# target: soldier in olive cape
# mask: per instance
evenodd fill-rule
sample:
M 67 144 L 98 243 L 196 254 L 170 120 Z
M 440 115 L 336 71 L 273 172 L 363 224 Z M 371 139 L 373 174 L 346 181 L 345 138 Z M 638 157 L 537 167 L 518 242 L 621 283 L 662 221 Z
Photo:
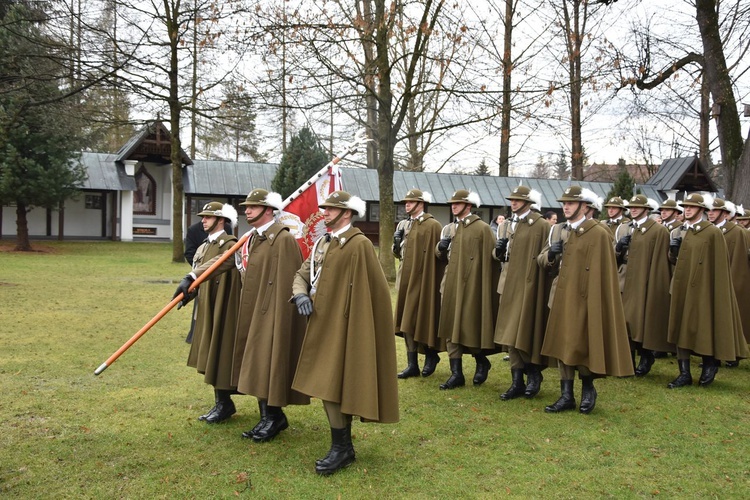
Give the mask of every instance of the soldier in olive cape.
M 214 387 L 215 399 L 215 407 L 198 419 L 209 423 L 219 423 L 229 418 L 237 411 L 230 395 L 236 393 L 236 384 L 232 379 L 232 364 L 239 296 L 239 290 L 241 285 L 239 271 L 234 270 L 203 282 L 198 288 L 196 321 L 187 364 L 204 375 L 204 381 Z M 225 232 L 224 220 L 229 220 L 234 228 L 237 220 L 236 210 L 229 205 L 223 205 L 219 202 L 209 202 L 197 215 L 202 217 L 204 229 L 209 235 L 206 241 L 196 251 L 193 264 L 195 269 L 231 248 L 238 239 L 234 236 Z M 174 297 L 182 293 L 185 295 L 178 308 L 188 303 L 195 296 L 188 293 L 189 287 L 197 276 L 194 270 L 180 282 Z
M 316 473 L 327 475 L 351 464 L 356 459 L 351 439 L 351 416 L 359 416 L 362 421 L 393 423 L 399 421 L 395 347 L 390 289 L 372 244 L 360 230 L 351 225 L 353 215 L 365 216 L 365 202 L 343 191 L 335 191 L 320 205 L 329 233 L 317 240 L 311 254 L 296 273 L 293 285 L 293 299 L 301 315 L 310 316 L 292 388 L 300 392 L 321 399 L 330 424 L 332 444 L 328 454 L 316 462 Z
M 496 291 L 499 269 L 492 257 L 495 243 L 495 237 L 489 225 L 470 212 L 472 206 L 479 207 L 481 202 L 477 194 L 460 188 L 448 199 L 455 221 L 445 226 L 435 250 L 437 258 L 448 262 L 442 284 L 442 299 L 438 333 L 439 337 L 446 340 L 451 373 L 446 382 L 440 385 L 440 389 L 451 389 L 466 385 L 462 367 L 462 356 L 465 351 L 469 352 L 476 358 L 476 369 L 473 381 L 474 385 L 485 383 L 491 364 L 486 355 L 497 352 L 494 340 L 495 321 L 499 302 Z
M 607 201 L 603 206 L 603 207 L 607 209 L 608 219 L 604 220 L 603 224 L 611 231 L 612 235 L 616 235 L 617 228 L 624 224 L 628 224 L 630 220 L 625 214 L 627 210 L 627 204 L 623 199 L 618 196 L 614 196 Z
M 633 368 L 629 353 L 626 325 L 619 291 L 615 258 L 611 234 L 600 223 L 585 216 L 586 202 L 579 186 L 570 186 L 560 198 L 567 221 L 569 234 L 564 245 L 559 241 L 552 242 L 546 256 L 551 263 L 561 254 L 560 267 L 541 354 L 558 360 L 561 382 L 561 397 L 553 404 L 544 408 L 546 412 L 554 413 L 574 409 L 576 405 L 572 390 L 576 369 L 582 381 L 581 413 L 590 413 L 595 407 L 597 396 L 593 383 L 595 377 L 633 375 Z
M 708 211 L 708 220 L 722 231 L 727 245 L 730 264 L 730 271 L 733 287 L 738 305 L 743 304 L 739 309 L 743 331 L 746 342 L 750 343 L 750 306 L 750 278 L 750 232 L 746 231 L 731 220 L 736 214 L 736 206 L 731 202 L 716 197 L 712 202 L 705 200 L 713 208 Z M 729 367 L 736 366 L 736 362 L 728 361 L 725 365 Z
M 505 221 L 498 231 L 499 238 L 496 243 L 494 257 L 504 263 L 497 288 L 500 298 L 494 342 L 509 350 L 512 385 L 499 397 L 502 401 L 524 396 L 531 399 L 539 392 L 543 378 L 542 371 L 549 363 L 540 353 L 546 327 L 547 311 L 547 299 L 546 272 L 536 265 L 536 258 L 547 243 L 550 227 L 547 221 L 537 212 L 532 211 L 532 205 L 541 203 L 541 193 L 526 186 L 517 186 L 507 198 L 514 217 Z M 524 373 L 528 378 L 527 384 L 524 380 Z M 506 288 L 510 293 L 504 294 Z
M 606 207 L 609 218 L 602 222 L 611 232 L 615 244 L 619 243 L 624 238 L 630 235 L 630 219 L 624 216 L 627 210 L 627 201 L 615 196 L 603 205 Z M 618 273 L 620 292 L 624 290 L 625 275 L 627 268 L 627 262 L 618 259 Z
M 282 200 L 280 194 L 261 189 L 253 189 L 241 205 L 245 207 L 245 215 L 251 228 L 251 235 L 241 250 L 235 255 L 243 280 L 236 339 L 233 375 L 240 393 L 256 396 L 261 418 L 254 428 L 241 434 L 258 442 L 270 441 L 289 425 L 283 410 L 287 405 L 309 404 L 309 397 L 291 389 L 306 325 L 305 318 L 297 314 L 295 306 L 289 302 L 289 295 L 296 272 L 302 262 L 300 248 L 289 228 L 274 218 L 274 211 L 282 209 Z
M 719 361 L 735 361 L 748 355 L 747 344 L 743 336 L 740 315 L 732 283 L 727 246 L 721 230 L 702 218 L 706 208 L 703 196 L 693 192 L 682 201 L 685 217 L 684 238 L 673 237 L 670 242 L 670 257 L 676 259 L 671 290 L 671 300 L 668 333 L 668 341 L 676 345 L 679 370 L 679 376 L 667 385 L 671 389 L 693 384 L 690 366 L 690 354 L 701 356 L 703 364 L 699 384 L 705 387 L 713 382 L 719 367 Z
M 622 237 L 614 247 L 619 262 L 627 262 L 622 300 L 633 356 L 638 349 L 641 357 L 635 372 L 635 376 L 644 376 L 649 373 L 654 362 L 654 351 L 665 352 L 675 352 L 675 347 L 667 342 L 668 313 L 670 302 L 669 290 L 671 275 L 668 253 L 669 249 L 669 230 L 648 216 L 652 208 L 649 199 L 644 195 L 640 194 L 632 197 L 628 203 L 632 221 L 629 225 L 630 233 Z
M 551 227 L 546 244 L 536 258 L 538 266 L 545 270 L 547 275 L 547 285 L 548 291 L 547 308 L 551 310 L 558 278 L 562 252 L 570 234 L 570 226 L 567 221 L 557 223 Z M 597 196 L 594 192 L 587 188 L 582 188 L 575 186 L 574 190 L 576 198 L 584 202 L 585 206 L 581 210 L 584 215 L 587 219 L 595 219 L 597 212 L 601 210 L 603 199 Z
M 737 214 L 735 218 L 735 222 L 740 226 L 746 229 L 750 230 L 750 209 L 746 209 L 741 205 L 737 205 Z
M 418 363 L 418 349 L 425 353 L 425 362 L 421 375 L 425 377 L 432 375 L 440 359 L 438 353 L 445 350 L 445 343 L 436 335 L 440 311 L 440 294 L 439 286 L 444 270 L 444 265 L 435 256 L 433 251 L 440 238 L 442 226 L 431 214 L 425 212 L 426 206 L 432 199 L 430 193 L 415 189 L 411 189 L 402 200 L 409 218 L 399 222 L 395 231 L 392 250 L 395 257 L 402 261 L 398 269 L 395 287 L 397 294 L 395 309 L 394 324 L 396 334 L 404 337 L 408 363 L 406 368 L 398 374 L 398 378 L 408 378 L 420 375 Z
M 681 225 L 683 223 L 678 219 L 683 210 L 681 206 L 673 199 L 667 199 L 659 206 L 661 222 L 669 231 L 671 231 Z

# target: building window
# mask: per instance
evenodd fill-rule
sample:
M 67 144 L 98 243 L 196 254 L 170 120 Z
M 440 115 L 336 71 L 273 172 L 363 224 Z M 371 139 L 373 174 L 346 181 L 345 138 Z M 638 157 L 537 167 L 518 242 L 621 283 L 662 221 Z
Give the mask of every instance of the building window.
M 369 221 L 374 222 L 378 222 L 380 219 L 380 208 L 379 203 L 371 203 L 368 211 L 369 213 L 369 218 L 368 216 Z
M 156 183 L 152 176 L 147 171 L 143 165 L 135 175 L 136 189 L 134 194 L 133 213 L 137 215 L 156 215 Z
M 405 204 L 400 203 L 395 206 L 396 210 L 396 214 L 395 217 L 397 222 L 401 220 L 405 219 L 408 217 L 406 211 Z
M 102 195 L 86 194 L 85 197 L 85 209 L 92 209 L 101 210 L 102 206 Z

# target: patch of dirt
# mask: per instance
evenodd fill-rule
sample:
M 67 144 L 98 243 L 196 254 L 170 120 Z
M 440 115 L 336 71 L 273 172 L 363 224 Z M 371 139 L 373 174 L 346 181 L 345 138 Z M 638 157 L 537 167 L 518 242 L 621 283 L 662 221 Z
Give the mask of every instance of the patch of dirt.
M 20 254 L 27 253 L 34 253 L 55 254 L 59 253 L 59 249 L 46 245 L 38 243 L 32 243 L 32 250 L 28 252 L 16 251 L 15 249 L 16 243 L 11 241 L 0 241 L 0 252 L 11 252 Z
M 5 286 L 19 286 L 15 283 L 0 282 L 0 287 Z

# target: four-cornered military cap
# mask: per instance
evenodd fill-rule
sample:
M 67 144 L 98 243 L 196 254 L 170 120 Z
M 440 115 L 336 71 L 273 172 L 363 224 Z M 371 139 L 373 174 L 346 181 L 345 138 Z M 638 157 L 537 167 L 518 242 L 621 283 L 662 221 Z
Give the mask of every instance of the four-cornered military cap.
M 615 208 L 626 209 L 627 207 L 625 202 L 620 197 L 616 196 L 615 196 L 611 198 L 602 206 L 610 208 L 611 207 Z
M 412 201 L 417 202 L 432 203 L 432 198 L 430 192 L 424 192 L 418 189 L 410 189 L 401 201 L 401 202 Z
M 629 200 L 627 204 L 628 208 L 645 208 L 651 210 L 652 208 L 647 197 L 641 194 L 639 194 L 634 196 Z
M 247 196 L 245 201 L 239 204 L 242 206 L 264 206 L 271 207 L 277 210 L 281 209 L 282 202 L 281 195 L 275 192 L 270 192 L 264 189 L 258 188 L 251 191 Z
M 201 211 L 196 216 L 203 216 L 224 217 L 223 210 L 223 205 L 221 202 L 213 201 L 204 205 Z
M 575 185 L 568 187 L 564 192 L 562 196 L 557 199 L 558 202 L 586 202 L 582 194 L 582 187 Z
M 354 196 L 347 192 L 339 190 L 332 193 L 328 196 L 324 202 L 319 205 L 319 207 L 329 207 L 350 210 L 358 214 L 360 217 L 364 217 L 366 210 L 366 204 L 363 200 L 356 196 Z
M 481 203 L 478 193 L 472 192 L 465 189 L 458 189 L 447 202 L 447 204 L 460 203 L 465 203 L 474 205 L 475 207 L 479 207 Z
M 676 210 L 682 212 L 683 208 L 678 204 L 676 200 L 670 199 L 666 199 L 659 207 L 660 211 L 662 209 L 667 209 Z
M 685 199 L 681 201 L 681 205 L 686 206 L 696 206 L 702 208 L 707 208 L 704 202 L 704 199 L 702 195 L 698 193 L 690 193 Z

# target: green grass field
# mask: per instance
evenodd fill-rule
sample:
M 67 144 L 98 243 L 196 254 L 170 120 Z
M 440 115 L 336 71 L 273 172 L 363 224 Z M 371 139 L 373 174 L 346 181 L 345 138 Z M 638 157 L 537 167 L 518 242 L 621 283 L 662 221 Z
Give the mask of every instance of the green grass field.
M 166 244 L 94 242 L 35 242 L 36 253 L 11 253 L 12 241 L 0 242 L 0 411 L 2 422 L 0 465 L 0 496 L 23 498 L 200 498 L 263 497 L 345 498 L 636 497 L 749 497 L 750 488 L 750 361 L 743 361 L 738 369 L 721 369 L 713 386 L 666 390 L 666 384 L 678 374 L 674 358 L 659 359 L 649 377 L 596 381 L 599 398 L 593 414 L 544 414 L 543 407 L 559 397 L 558 370 L 547 370 L 541 392 L 535 399 L 501 402 L 497 397 L 510 383 L 509 365 L 496 355 L 486 385 L 441 392 L 437 386 L 449 376 L 445 353 L 433 378 L 399 380 L 401 423 L 389 425 L 353 423 L 357 461 L 350 468 L 325 479 L 314 474 L 314 460 L 327 453 L 330 435 L 321 402 L 286 409 L 291 427 L 270 443 L 255 444 L 239 436 L 259 419 L 255 398 L 235 396 L 238 412 L 228 423 L 210 426 L 195 419 L 212 405 L 212 390 L 194 370 L 185 366 L 189 347 L 184 341 L 189 324 L 190 310 L 172 311 L 98 378 L 92 372 L 166 304 L 188 265 L 170 263 L 171 247 Z M 402 340 L 396 341 L 400 369 L 405 363 Z M 473 361 L 466 357 L 465 372 L 473 375 Z M 694 357 L 694 379 L 700 372 Z M 576 397 L 580 398 L 580 382 L 576 381 Z

